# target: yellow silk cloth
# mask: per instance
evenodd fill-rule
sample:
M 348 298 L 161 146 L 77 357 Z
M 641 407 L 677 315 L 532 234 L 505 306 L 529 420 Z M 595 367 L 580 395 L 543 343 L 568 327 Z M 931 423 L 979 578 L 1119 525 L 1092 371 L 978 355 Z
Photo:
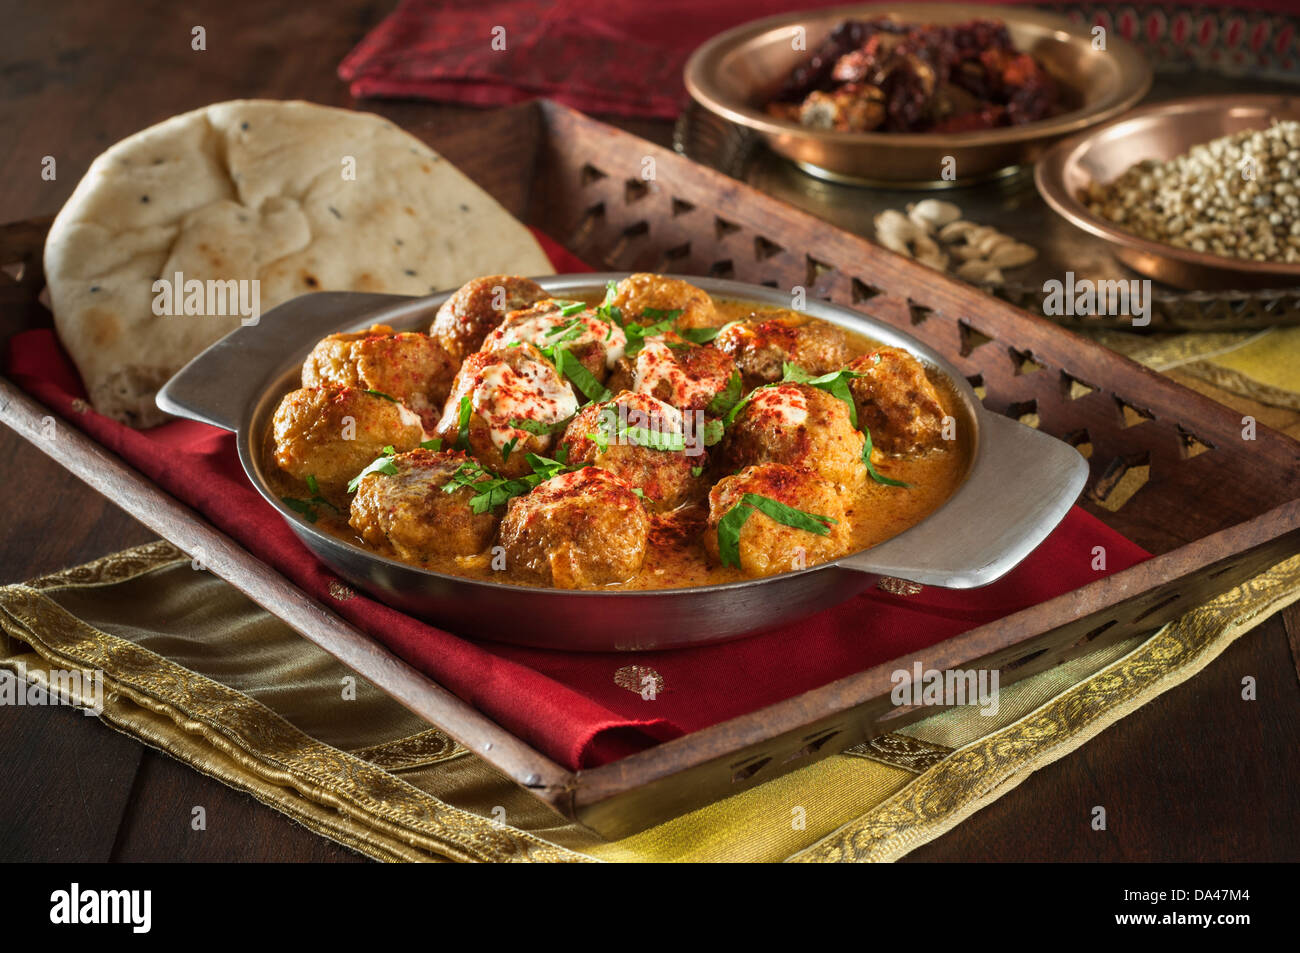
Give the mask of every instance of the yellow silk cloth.
M 1300 409 L 1300 327 L 1248 331 L 1171 333 L 1146 335 L 1110 330 L 1088 332 L 1089 337 L 1139 362 L 1217 397 L 1224 403 L 1248 413 L 1258 406 L 1273 408 L 1273 413 L 1258 417 L 1259 421 L 1297 436 L 1296 417 Z
M 103 721 L 238 789 L 243 790 L 320 834 L 380 860 L 543 861 L 891 861 L 940 834 L 1161 692 L 1191 677 L 1243 632 L 1300 597 L 1300 557 L 1294 557 L 1155 633 L 1127 640 L 1002 689 L 998 715 L 984 718 L 976 708 L 954 709 L 636 835 L 610 843 L 553 813 L 484 762 L 362 680 L 170 545 L 160 541 L 30 582 L 0 588 L 0 666 L 75 703 L 99 707 Z M 60 678 L 69 671 L 103 671 L 103 699 L 91 698 L 92 684 Z

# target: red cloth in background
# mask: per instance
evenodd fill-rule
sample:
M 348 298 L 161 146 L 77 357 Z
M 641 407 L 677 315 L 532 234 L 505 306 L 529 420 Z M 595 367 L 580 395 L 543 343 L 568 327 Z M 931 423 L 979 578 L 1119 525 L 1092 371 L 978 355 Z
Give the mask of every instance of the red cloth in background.
M 50 328 L 21 333 L 11 339 L 6 372 L 22 388 L 183 501 L 316 598 L 555 761 L 573 769 L 603 764 L 657 743 L 754 710 L 919 649 L 1086 584 L 1104 575 L 1091 569 L 1094 546 L 1105 546 L 1110 573 L 1147 559 L 1147 554 L 1078 507 L 1039 549 L 1004 579 L 984 589 L 961 592 L 928 588 L 916 596 L 897 596 L 875 589 L 790 627 L 721 645 L 651 653 L 563 653 L 467 641 L 359 594 L 340 601 L 329 589 L 340 581 L 318 561 L 249 483 L 238 461 L 233 434 L 202 424 L 177 419 L 146 431 L 135 431 L 90 409 L 78 374 Z M 651 701 L 614 683 L 615 671 L 630 664 L 651 666 L 663 677 L 664 689 Z M 561 272 L 590 270 L 556 243 L 538 235 Z
M 355 97 L 423 98 L 499 107 L 543 95 L 586 112 L 674 119 L 687 98 L 680 78 L 690 52 L 717 33 L 755 19 L 799 9 L 813 10 L 834 5 L 816 0 L 600 0 L 405 0 L 341 62 L 338 73 Z M 1294 69 L 1296 30 L 1289 17 L 1298 13 L 1295 0 L 1222 1 L 1215 3 L 1123 3 L 1086 5 L 1088 19 L 1138 43 L 1154 60 L 1192 61 L 1243 68 L 1255 65 Z M 1083 16 L 1084 5 L 1023 4 Z M 999 4 L 989 3 L 988 17 L 996 17 Z

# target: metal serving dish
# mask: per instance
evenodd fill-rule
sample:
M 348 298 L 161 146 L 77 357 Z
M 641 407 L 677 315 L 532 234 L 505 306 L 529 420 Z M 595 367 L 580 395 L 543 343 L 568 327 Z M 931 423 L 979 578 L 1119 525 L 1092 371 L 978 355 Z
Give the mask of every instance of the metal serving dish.
M 1059 440 L 982 408 L 966 380 L 938 354 L 888 325 L 834 304 L 809 300 L 805 313 L 885 343 L 906 349 L 947 379 L 959 398 L 965 426 L 973 430 L 971 465 L 963 482 L 945 504 L 920 523 L 880 545 L 828 563 L 780 575 L 713 586 L 653 591 L 570 591 L 485 582 L 425 570 L 378 555 L 318 530 L 284 505 L 268 485 L 260 448 L 281 396 L 300 385 L 301 364 L 314 345 L 325 335 L 385 323 L 399 330 L 424 330 L 448 294 L 420 297 L 330 292 L 301 296 L 264 314 L 258 324 L 235 330 L 194 359 L 165 385 L 156 398 L 161 410 L 235 432 L 241 463 L 251 481 L 312 552 L 341 576 L 382 601 L 461 634 L 545 648 L 582 651 L 653 650 L 717 642 L 793 622 L 857 594 L 883 575 L 949 588 L 977 587 L 995 581 L 1026 557 L 1062 519 L 1084 486 L 1089 467 L 1076 450 Z M 769 287 L 680 275 L 717 298 L 789 307 L 789 295 Z M 538 278 L 542 287 L 560 297 L 599 293 L 622 273 Z
M 969 184 L 1002 174 L 1035 160 L 1049 144 L 1128 110 L 1145 95 L 1154 77 L 1150 65 L 1135 47 L 1111 31 L 1104 50 L 1094 49 L 1090 29 L 1058 15 L 1032 10 L 976 4 L 905 4 L 895 6 L 860 4 L 777 15 L 748 23 L 713 37 L 693 53 L 685 68 L 684 81 L 691 96 L 707 109 L 732 122 L 755 130 L 773 150 L 815 176 L 850 183 L 935 188 Z M 782 81 L 843 19 L 884 18 L 912 24 L 953 24 L 980 17 L 1004 21 L 1016 47 L 1037 57 L 1059 83 L 1072 110 L 1052 118 L 1019 126 L 958 133 L 858 133 L 815 130 L 769 116 L 761 108 Z M 956 180 L 941 179 L 942 162 L 950 155 L 955 161 Z M 806 50 L 794 50 L 792 40 L 801 28 L 804 32 Z
M 1078 196 L 1093 182 L 1109 183 L 1134 165 L 1147 159 L 1166 160 L 1185 153 L 1197 145 L 1242 131 L 1268 128 L 1273 120 L 1300 120 L 1300 97 L 1285 95 L 1230 95 L 1190 97 L 1147 107 L 1056 145 L 1040 162 L 1034 173 L 1037 189 L 1046 203 L 1071 224 L 1111 243 L 1113 254 L 1133 270 L 1176 287 L 1198 290 L 1218 289 L 1273 288 L 1300 284 L 1300 264 L 1246 260 L 1193 251 L 1142 238 L 1089 211 Z

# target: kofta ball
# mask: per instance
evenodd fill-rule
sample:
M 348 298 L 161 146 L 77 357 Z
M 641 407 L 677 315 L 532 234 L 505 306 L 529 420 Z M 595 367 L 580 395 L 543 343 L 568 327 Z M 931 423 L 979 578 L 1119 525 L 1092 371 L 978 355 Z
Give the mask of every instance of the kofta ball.
M 946 414 L 938 393 L 920 361 L 904 350 L 896 347 L 882 347 L 850 362 L 847 368 L 862 375 L 850 380 L 849 386 L 857 407 L 859 425 L 869 427 L 874 446 L 888 453 L 913 453 L 932 448 L 942 443 L 943 422 Z
M 731 323 L 723 327 L 712 343 L 715 347 L 732 357 L 750 387 L 783 379 L 784 363 L 795 364 L 808 374 L 816 376 L 840 369 L 848 359 L 847 337 L 840 328 L 793 311 L 755 313 L 750 319 Z
M 781 384 L 754 390 L 727 429 L 723 444 L 724 459 L 730 470 L 765 463 L 780 463 L 814 470 L 831 483 L 845 487 L 857 487 L 865 479 L 866 469 L 862 457 L 864 437 L 854 426 L 847 403 L 818 388 L 802 384 Z
M 536 348 L 527 344 L 471 354 L 464 362 L 456 378 L 436 430 L 446 449 L 465 449 L 489 469 L 509 478 L 533 472 L 526 456 L 531 453 L 545 454 L 553 443 L 555 426 L 575 414 L 579 404 L 571 387 Z
M 312 476 L 327 495 L 345 493 L 347 484 L 380 455 L 387 445 L 400 452 L 416 449 L 426 438 L 420 418 L 401 403 L 354 388 L 326 386 L 294 390 L 283 398 L 273 418 L 274 459 L 279 468 L 300 481 Z
M 419 448 L 390 457 L 389 462 L 397 472 L 375 471 L 361 477 L 351 506 L 350 525 L 359 532 L 365 541 L 376 546 L 388 545 L 404 561 L 423 562 L 439 557 L 471 556 L 483 552 L 490 544 L 495 534 L 497 519 L 490 511 L 474 513 L 470 502 L 476 493 L 469 487 L 461 486 L 449 492 L 445 488 L 455 474 L 473 461 L 462 452 L 440 452 Z M 480 469 L 476 469 L 480 479 L 489 479 Z
M 725 517 L 739 506 L 744 519 L 735 542 L 740 570 L 748 576 L 765 576 L 804 568 L 833 559 L 848 551 L 850 535 L 840 495 L 832 485 L 808 468 L 767 463 L 747 468 L 738 474 L 721 479 L 709 493 L 709 514 L 703 538 L 705 549 L 716 564 L 723 561 L 723 542 L 719 529 Z M 824 534 L 782 523 L 744 500 L 747 493 L 784 505 L 816 519 L 812 522 L 825 528 Z
M 609 303 L 619 308 L 625 323 L 631 321 L 647 326 L 666 320 L 665 313 L 675 311 L 680 312 L 675 319 L 676 327 L 683 329 L 719 327 L 723 322 L 718 314 L 708 293 L 683 280 L 647 273 L 637 273 L 630 276 L 617 283 Z
M 484 340 L 482 351 L 499 350 L 525 343 L 539 347 L 563 347 L 599 381 L 604 381 L 624 353 L 627 343 L 626 335 L 622 328 L 601 318 L 593 308 L 574 314 L 565 314 L 557 302 L 547 299 L 524 309 L 512 312 Z
M 639 572 L 645 556 L 650 520 L 642 501 L 627 483 L 603 468 L 587 467 L 548 479 L 526 495 L 510 499 L 499 531 L 509 569 L 537 582 L 564 589 L 589 589 L 630 581 Z
M 613 473 L 632 487 L 642 491 L 647 509 L 653 512 L 667 512 L 703 497 L 706 486 L 704 471 L 707 461 L 702 417 L 684 417 L 681 411 L 650 396 L 624 391 L 607 402 L 589 404 L 570 422 L 560 443 L 566 449 L 569 464 L 590 464 Z
M 431 428 L 450 389 L 458 364 L 436 340 L 424 334 L 409 332 L 396 333 L 389 326 L 377 325 L 364 332 L 332 334 L 319 342 L 305 361 L 302 371 L 302 385 L 307 388 L 329 385 L 371 390 L 394 397 L 423 418 Z
M 479 349 L 487 335 L 500 324 L 508 313 L 525 308 L 548 297 L 548 293 L 531 279 L 515 276 L 498 275 L 477 278 L 463 285 L 447 299 L 439 309 L 430 328 L 430 335 L 443 346 L 457 364 Z
M 633 390 L 656 398 L 682 410 L 706 410 L 717 396 L 726 390 L 737 370 L 735 363 L 728 355 L 713 347 L 687 343 L 674 335 L 648 340 L 635 357 Z

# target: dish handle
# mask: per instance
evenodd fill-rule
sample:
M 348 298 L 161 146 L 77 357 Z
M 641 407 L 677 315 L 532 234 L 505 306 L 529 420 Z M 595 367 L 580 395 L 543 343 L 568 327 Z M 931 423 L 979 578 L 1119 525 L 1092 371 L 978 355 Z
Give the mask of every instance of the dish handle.
M 429 300 L 398 295 L 351 292 L 322 292 L 298 296 L 264 313 L 256 323 L 238 327 L 200 353 L 164 384 L 154 401 L 165 413 L 206 423 L 232 432 L 237 431 L 251 408 L 274 378 L 279 377 L 294 362 L 301 362 L 323 335 L 342 329 L 351 320 L 351 327 L 365 326 L 367 317 L 405 301 L 421 306 Z M 273 368 L 269 374 L 250 373 L 250 368 Z
M 837 565 L 852 570 L 949 588 L 975 588 L 994 582 L 1026 558 L 1062 521 L 1086 484 L 1089 466 L 1076 449 L 1057 438 L 981 408 L 978 452 L 969 475 L 946 505 L 926 520 L 882 544 L 837 561 Z

